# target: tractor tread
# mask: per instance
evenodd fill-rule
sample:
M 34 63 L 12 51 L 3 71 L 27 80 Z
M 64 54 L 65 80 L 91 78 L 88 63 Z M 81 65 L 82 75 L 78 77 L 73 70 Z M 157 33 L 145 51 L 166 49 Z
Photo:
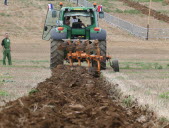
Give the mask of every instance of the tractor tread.
M 60 50 L 58 50 L 58 45 L 62 43 L 64 41 L 60 41 L 52 40 L 51 43 L 51 51 L 50 64 L 50 68 L 54 68 L 58 65 L 63 64 L 64 60 L 64 52 Z

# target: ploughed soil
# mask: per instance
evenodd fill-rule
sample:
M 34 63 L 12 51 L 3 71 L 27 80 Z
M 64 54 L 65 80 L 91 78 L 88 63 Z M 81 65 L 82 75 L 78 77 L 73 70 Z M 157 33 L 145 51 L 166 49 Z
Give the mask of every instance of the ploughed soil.
M 14 101 L 8 102 L 5 106 L 1 107 L 0 116 L 0 127 L 3 128 L 156 128 L 154 123 L 156 119 L 153 113 L 148 112 L 136 106 L 133 106 L 129 108 L 122 107 L 121 103 L 116 96 L 118 94 L 113 89 L 110 95 L 110 86 L 107 82 L 100 78 L 96 78 L 90 75 L 87 70 L 83 67 L 72 67 L 59 65 L 58 67 L 53 70 L 52 77 L 47 79 L 45 81 L 38 84 L 37 88 L 31 91 L 28 96 L 22 97 Z
M 132 7 L 137 10 L 141 11 L 143 14 L 148 15 L 149 15 L 149 8 L 144 5 L 140 4 L 139 2 L 135 2 L 130 0 L 118 0 L 124 2 L 126 4 L 131 7 Z M 151 11 L 150 15 L 154 17 L 155 19 L 164 21 L 165 22 L 169 23 L 169 16 L 166 15 L 156 11 L 156 10 L 151 9 Z

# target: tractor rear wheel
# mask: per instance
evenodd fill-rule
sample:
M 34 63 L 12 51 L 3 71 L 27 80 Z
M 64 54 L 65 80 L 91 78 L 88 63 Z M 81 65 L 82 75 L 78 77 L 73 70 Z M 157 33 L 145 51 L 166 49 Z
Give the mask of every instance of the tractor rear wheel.
M 53 40 L 51 42 L 51 53 L 50 58 L 51 56 L 50 61 L 50 68 L 54 68 L 58 65 L 63 64 L 64 60 L 64 51 L 60 50 L 58 50 L 58 46 L 62 43 L 63 43 L 63 41 L 59 41 Z
M 99 41 L 99 45 L 101 54 L 101 56 L 105 57 L 104 60 L 101 61 L 101 70 L 105 70 L 106 68 L 106 49 L 107 51 L 106 46 L 106 40 L 102 40 L 104 41 Z

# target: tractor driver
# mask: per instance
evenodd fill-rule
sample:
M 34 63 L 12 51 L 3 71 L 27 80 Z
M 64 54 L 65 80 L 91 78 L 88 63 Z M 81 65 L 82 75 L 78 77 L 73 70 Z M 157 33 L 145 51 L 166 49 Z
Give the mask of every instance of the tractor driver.
M 79 25 L 80 23 L 80 28 L 86 27 L 84 23 L 82 23 L 82 22 L 79 18 L 78 21 Z
M 77 20 L 76 16 L 72 16 L 73 20 L 72 18 L 72 23 L 74 23 L 78 22 L 78 18 Z
M 83 24 L 81 20 L 76 18 L 76 16 L 72 16 L 73 20 L 72 18 L 72 27 L 75 28 L 83 28 L 83 26 L 86 27 L 84 23 Z

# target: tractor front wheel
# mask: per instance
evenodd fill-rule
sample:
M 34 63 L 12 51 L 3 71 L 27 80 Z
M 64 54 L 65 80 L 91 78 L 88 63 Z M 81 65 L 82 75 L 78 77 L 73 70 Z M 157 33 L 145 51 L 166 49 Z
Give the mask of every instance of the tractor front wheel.
M 60 50 L 58 50 L 58 46 L 62 43 L 63 43 L 63 41 L 59 41 L 53 40 L 51 42 L 51 53 L 50 57 L 51 55 L 50 64 L 50 68 L 54 68 L 58 65 L 63 64 L 64 60 L 64 51 Z

